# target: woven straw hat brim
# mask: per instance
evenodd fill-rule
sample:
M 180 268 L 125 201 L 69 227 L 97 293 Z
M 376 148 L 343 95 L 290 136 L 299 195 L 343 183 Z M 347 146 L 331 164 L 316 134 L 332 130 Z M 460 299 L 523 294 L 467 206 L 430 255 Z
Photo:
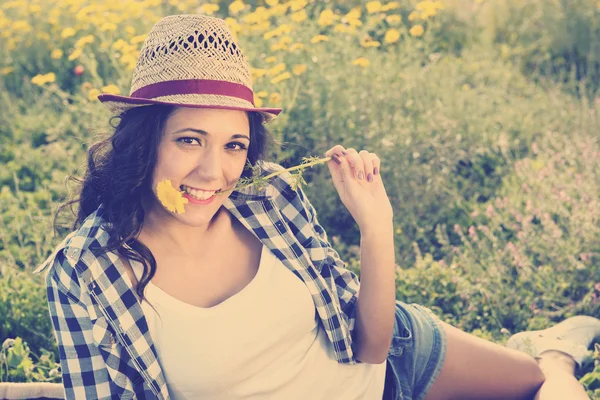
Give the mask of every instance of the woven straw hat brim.
M 265 123 L 270 121 L 278 115 L 282 110 L 281 108 L 262 108 L 245 105 L 245 101 L 241 104 L 236 104 L 220 105 L 221 101 L 215 101 L 224 96 L 212 95 L 178 95 L 164 96 L 164 100 L 168 97 L 168 101 L 148 99 L 143 99 L 125 96 L 109 94 L 102 94 L 97 97 L 113 114 L 118 115 L 130 109 L 145 106 L 158 104 L 176 106 L 195 108 L 206 108 L 236 110 L 247 111 L 253 111 L 262 114 Z M 231 103 L 232 98 L 228 98 L 226 102 Z

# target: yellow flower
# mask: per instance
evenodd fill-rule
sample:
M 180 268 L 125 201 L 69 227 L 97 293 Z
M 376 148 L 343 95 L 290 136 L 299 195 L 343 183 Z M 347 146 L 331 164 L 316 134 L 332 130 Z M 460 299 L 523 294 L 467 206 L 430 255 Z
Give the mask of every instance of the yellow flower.
M 268 92 L 264 91 L 260 91 L 256 93 L 255 96 L 259 98 L 263 98 L 267 96 L 268 94 Z
M 390 24 L 397 23 L 397 22 L 401 22 L 401 17 L 398 15 L 390 15 L 386 17 L 386 21 Z
M 51 58 L 56 59 L 60 59 L 63 55 L 63 51 L 60 49 L 53 49 L 51 53 Z
M 367 67 L 370 63 L 369 60 L 365 59 L 364 57 L 360 57 L 352 62 L 352 65 L 356 65 L 365 68 L 363 67 Z
M 265 75 L 266 71 L 265 69 L 259 69 L 251 68 L 251 75 L 253 80 L 261 77 Z
M 272 77 L 280 74 L 284 71 L 286 66 L 285 65 L 284 63 L 279 63 L 267 71 L 267 75 Z
M 306 20 L 307 18 L 307 14 L 305 10 L 303 9 L 291 15 L 291 19 L 296 22 L 302 22 Z
M 380 1 L 370 1 L 366 3 L 366 8 L 368 13 L 370 14 L 381 11 L 382 5 Z
M 75 48 L 75 50 L 69 55 L 68 60 L 71 61 L 72 61 L 78 58 L 82 53 L 82 48 L 78 47 L 79 48 Z
M 308 3 L 308 1 L 306 0 L 291 0 L 290 3 L 292 11 L 296 11 L 300 10 L 305 7 Z
M 383 12 L 399 8 L 400 6 L 401 5 L 397 2 L 390 2 L 383 6 L 382 5 L 381 11 Z
M 371 40 L 372 39 L 366 39 L 368 40 L 361 41 L 361 46 L 366 47 L 378 47 L 380 46 L 380 42 Z
M 76 32 L 73 28 L 69 27 L 64 29 L 63 30 L 61 33 L 61 38 L 65 39 L 66 38 L 74 36 Z
M 394 29 L 389 29 L 386 33 L 384 39 L 385 42 L 388 43 L 394 43 L 398 41 L 400 37 L 400 33 L 398 30 Z
M 419 15 L 419 13 L 415 11 L 413 11 L 409 14 L 408 19 L 409 21 L 413 21 L 420 18 Z
M 88 95 L 88 100 L 91 101 L 97 100 L 97 98 L 101 93 L 101 91 L 95 88 L 93 88 L 89 90 Z
M 292 45 L 291 45 L 289 49 L 290 52 L 292 52 L 296 50 L 302 49 L 304 48 L 304 44 L 302 43 L 296 43 Z
M 229 5 L 229 12 L 234 15 L 238 13 L 243 10 L 246 6 L 241 0 L 235 0 L 234 2 Z
M 351 33 L 355 31 L 356 30 L 352 27 L 342 24 L 337 24 L 334 28 L 334 32 L 347 33 Z
M 409 31 L 412 36 L 419 37 L 423 35 L 424 33 L 424 29 L 422 25 L 415 25 Z
M 95 39 L 93 35 L 88 35 L 78 39 L 75 44 L 75 47 L 84 47 L 86 43 L 87 44 L 94 42 Z
M 159 182 L 157 186 L 157 196 L 159 200 L 166 209 L 171 212 L 176 212 L 179 214 L 185 213 L 184 205 L 188 203 L 188 199 L 184 198 L 181 191 L 179 191 L 173 187 L 170 180 L 164 180 Z
M 272 7 L 278 4 L 279 2 L 279 0 L 265 0 L 265 1 L 268 6 Z
M 274 105 L 279 105 L 281 102 L 281 95 L 278 93 L 272 93 L 269 97 L 269 103 L 270 103 Z
M 278 59 L 274 56 L 271 56 L 267 58 L 264 60 L 268 63 L 272 63 L 276 61 Z
M 219 5 L 217 4 L 203 4 L 200 8 L 202 12 L 208 15 L 212 15 L 219 11 Z
M 103 93 L 113 94 L 117 95 L 120 94 L 120 90 L 119 89 L 116 85 L 112 84 L 105 86 L 101 89 Z
M 318 24 L 323 27 L 331 25 L 339 18 L 331 9 L 325 9 L 320 13 L 318 21 Z
M 329 40 L 327 36 L 323 35 L 317 35 L 311 39 L 311 43 L 316 44 L 314 43 L 318 43 L 322 41 L 327 41 Z
M 259 98 L 255 95 L 254 98 L 254 103 L 255 107 L 259 108 L 262 107 L 263 103 L 263 100 Z
M 114 23 L 110 22 L 104 22 L 100 27 L 100 31 L 104 32 L 107 31 L 113 31 L 117 30 L 117 27 Z
M 6 67 L 1 69 L 0 70 L 0 75 L 3 76 L 7 75 L 15 70 L 14 67 Z
M 144 35 L 140 35 L 132 37 L 130 41 L 131 44 L 134 45 L 139 43 L 143 43 L 146 39 L 147 35 L 145 33 Z
M 31 79 L 31 83 L 35 84 L 39 86 L 43 86 L 44 84 L 49 83 L 55 82 L 56 78 L 56 77 L 55 73 L 52 73 L 52 72 L 44 75 L 39 74 L 34 77 Z
M 32 28 L 27 21 L 19 20 L 20 21 L 15 21 L 12 25 L 12 30 L 16 32 L 20 31 L 23 32 L 29 32 L 33 29 Z
M 224 20 L 232 32 L 234 36 L 239 32 L 242 30 L 242 26 L 238 23 L 236 19 L 229 17 Z
M 355 7 L 349 12 L 345 15 L 345 18 L 349 20 L 352 19 L 360 19 L 361 15 L 361 8 L 359 7 Z
M 296 64 L 298 65 L 294 65 L 293 70 L 294 75 L 300 75 L 304 73 L 307 69 L 307 66 L 304 64 Z
M 126 33 L 130 35 L 130 36 L 134 35 L 135 31 L 135 28 L 129 25 L 125 27 L 125 29 Z

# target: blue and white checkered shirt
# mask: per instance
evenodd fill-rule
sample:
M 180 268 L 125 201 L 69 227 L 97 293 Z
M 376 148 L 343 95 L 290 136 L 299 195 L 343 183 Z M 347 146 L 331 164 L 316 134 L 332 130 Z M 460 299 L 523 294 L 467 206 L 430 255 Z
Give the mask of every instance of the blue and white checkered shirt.
M 44 263 L 33 272 L 38 273 L 48 267 L 46 277 L 49 310 L 58 343 L 65 395 L 68 399 L 149 398 L 169 399 L 168 390 L 141 306 L 122 262 L 116 252 L 102 252 L 101 247 L 107 244 L 108 236 L 102 204 L 95 212 L 88 216 L 79 229 L 69 234 Z M 271 179 L 265 190 L 259 192 L 252 187 L 232 192 L 223 205 L 304 283 L 312 295 L 320 320 L 333 347 L 338 362 L 349 364 L 361 363 L 354 356 L 352 345 L 359 285 L 358 276 L 348 269 L 328 241 L 326 233 L 317 220 L 316 212 L 301 188 L 294 190 L 290 184 L 290 174 L 286 172 Z M 284 168 L 274 163 L 263 163 L 263 176 Z

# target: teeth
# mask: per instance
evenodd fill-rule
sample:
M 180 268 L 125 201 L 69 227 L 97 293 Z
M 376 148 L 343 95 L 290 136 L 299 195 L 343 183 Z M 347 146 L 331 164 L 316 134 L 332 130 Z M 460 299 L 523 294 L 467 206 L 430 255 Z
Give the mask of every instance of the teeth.
M 205 191 L 192 189 L 186 186 L 182 186 L 183 190 L 187 193 L 191 195 L 193 197 L 200 200 L 205 200 L 211 197 L 216 191 Z

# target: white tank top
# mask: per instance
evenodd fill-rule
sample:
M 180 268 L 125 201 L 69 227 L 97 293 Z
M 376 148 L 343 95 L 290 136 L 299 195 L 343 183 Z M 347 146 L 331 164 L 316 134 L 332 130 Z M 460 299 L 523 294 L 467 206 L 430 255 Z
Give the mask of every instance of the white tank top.
M 190 305 L 171 296 L 150 282 L 145 291 L 145 296 L 156 309 L 162 318 L 143 300 L 142 305 L 159 361 L 167 382 L 172 399 L 222 399 L 226 400 L 245 399 L 327 400 L 334 399 L 382 399 L 387 362 L 380 364 L 363 363 L 352 365 L 337 363 L 332 346 L 320 324 L 313 300 L 305 284 L 263 245 L 258 272 L 251 282 L 239 292 L 216 306 L 207 308 Z M 140 279 L 142 271 L 141 264 L 131 261 L 136 276 Z

